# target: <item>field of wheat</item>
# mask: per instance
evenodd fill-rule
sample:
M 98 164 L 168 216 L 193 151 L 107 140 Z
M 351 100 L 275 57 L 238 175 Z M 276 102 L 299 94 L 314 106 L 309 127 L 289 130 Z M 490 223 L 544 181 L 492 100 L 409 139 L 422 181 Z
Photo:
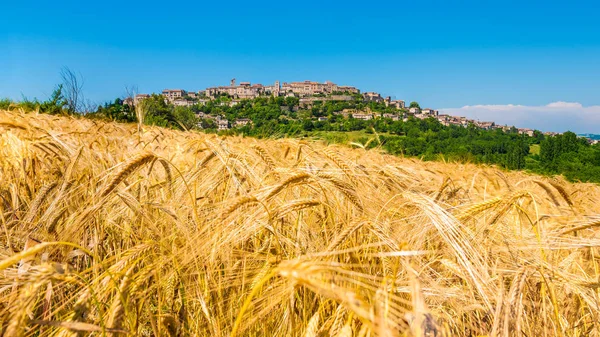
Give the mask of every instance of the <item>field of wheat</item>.
M 0 328 L 4 336 L 73 336 L 90 335 L 133 336 L 599 336 L 600 188 L 592 184 L 570 184 L 559 178 L 548 178 L 468 164 L 429 162 L 383 155 L 380 151 L 328 146 L 291 139 L 274 140 L 228 137 L 46 115 L 0 111 Z

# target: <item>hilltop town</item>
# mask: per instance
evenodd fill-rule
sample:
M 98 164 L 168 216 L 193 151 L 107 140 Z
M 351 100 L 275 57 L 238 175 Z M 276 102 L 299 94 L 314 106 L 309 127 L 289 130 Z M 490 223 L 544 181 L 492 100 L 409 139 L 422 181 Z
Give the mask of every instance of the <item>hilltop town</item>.
M 439 111 L 431 108 L 422 108 L 417 104 L 406 105 L 405 100 L 394 100 L 390 96 L 384 97 L 376 92 L 361 92 L 358 88 L 351 86 L 339 85 L 329 81 L 322 83 L 313 81 L 291 82 L 284 82 L 276 81 L 271 85 L 253 84 L 249 82 L 236 83 L 236 79 L 232 79 L 228 86 L 211 87 L 197 91 L 188 91 L 181 89 L 165 89 L 160 93 L 168 104 L 190 107 L 195 106 L 201 107 L 220 98 L 227 97 L 229 100 L 219 102 L 224 105 L 235 106 L 245 100 L 250 100 L 262 97 L 293 97 L 298 98 L 298 103 L 292 110 L 309 109 L 317 102 L 347 102 L 359 100 L 367 103 L 372 102 L 382 104 L 387 108 L 388 113 L 382 113 L 368 109 L 345 109 L 331 112 L 336 115 L 362 120 L 372 120 L 378 118 L 388 118 L 395 121 L 400 120 L 406 121 L 411 117 L 421 119 L 433 118 L 446 126 L 454 125 L 465 127 L 472 125 L 478 128 L 486 130 L 501 129 L 505 131 L 516 130 L 520 134 L 534 136 L 534 130 L 505 125 L 499 125 L 492 121 L 480 121 L 461 116 L 453 116 L 445 114 L 439 114 Z M 239 118 L 234 121 L 230 121 L 220 116 L 211 116 L 198 109 L 195 113 L 199 119 L 211 118 L 215 120 L 218 130 L 226 130 L 232 127 L 245 126 L 252 121 L 246 118 Z M 124 104 L 136 105 L 141 101 L 149 97 L 149 94 L 138 94 L 125 100 Z M 313 118 L 318 121 L 324 121 L 328 118 L 323 116 Z M 546 131 L 545 135 L 554 135 L 554 133 Z

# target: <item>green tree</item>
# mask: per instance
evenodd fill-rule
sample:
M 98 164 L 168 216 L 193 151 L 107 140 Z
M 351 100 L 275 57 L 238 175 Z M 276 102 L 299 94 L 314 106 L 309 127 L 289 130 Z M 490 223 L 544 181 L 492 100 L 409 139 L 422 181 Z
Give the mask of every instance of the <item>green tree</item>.
M 193 111 L 188 107 L 178 106 L 173 110 L 174 117 L 178 125 L 187 130 L 193 129 L 197 127 L 198 122 L 196 117 Z
M 92 114 L 92 117 L 95 116 L 102 118 L 107 118 L 111 120 L 123 122 L 132 122 L 136 121 L 136 117 L 134 109 L 131 105 L 124 104 L 123 100 L 118 98 L 114 101 L 109 103 L 105 103 L 103 106 L 99 106 L 97 110 Z
M 146 110 L 146 114 L 144 122 L 145 124 L 156 125 L 166 127 L 179 127 L 177 124 L 176 119 L 173 113 L 173 106 L 166 103 L 164 97 L 156 94 L 152 94 L 151 96 L 143 100 L 144 105 Z
M 64 112 L 67 105 L 67 102 L 64 97 L 62 92 L 63 88 L 63 84 L 57 86 L 49 98 L 49 99 L 43 102 L 39 106 L 41 112 L 51 114 L 60 114 Z
M 205 119 L 201 119 L 201 125 L 203 129 L 216 129 L 217 127 L 216 122 L 214 119 L 204 118 Z

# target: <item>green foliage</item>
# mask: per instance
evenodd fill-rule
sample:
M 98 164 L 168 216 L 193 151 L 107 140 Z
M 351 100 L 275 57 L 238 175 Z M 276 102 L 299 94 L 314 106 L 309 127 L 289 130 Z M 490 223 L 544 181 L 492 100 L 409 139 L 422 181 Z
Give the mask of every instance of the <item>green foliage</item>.
M 11 106 L 18 107 L 26 112 L 38 111 L 42 113 L 55 114 L 61 114 L 65 113 L 65 108 L 66 102 L 62 93 L 62 85 L 58 85 L 54 90 L 50 97 L 46 100 L 41 102 L 37 99 L 31 99 L 23 97 L 21 101 L 17 102 L 13 102 L 7 99 L 0 101 L 0 109 L 7 109 Z
M 11 105 L 13 104 L 12 100 L 11 100 L 7 98 L 3 99 L 0 99 L 0 109 L 3 110 L 8 110 Z
M 49 99 L 43 102 L 39 106 L 40 112 L 52 114 L 60 114 L 64 112 L 67 104 L 62 92 L 63 88 L 62 84 L 57 86 L 57 87 L 53 92 Z
M 419 108 L 420 110 L 420 106 L 418 102 L 414 101 L 412 101 L 409 106 L 409 108 Z
M 121 99 L 117 98 L 112 102 L 108 102 L 103 105 L 98 107 L 97 111 L 92 114 L 97 117 L 109 119 L 114 121 L 125 122 L 135 122 L 136 118 L 135 111 L 133 107 L 124 103 Z
M 585 181 L 600 182 L 600 146 L 597 145 L 591 146 L 585 139 L 579 138 L 572 132 L 567 132 L 563 134 L 551 137 L 547 137 L 540 143 L 540 149 L 538 171 L 547 174 L 564 174 L 566 178 L 572 181 Z
M 200 124 L 203 129 L 216 129 L 217 127 L 216 121 L 213 119 L 204 118 L 200 120 Z
M 149 98 L 144 99 L 143 103 L 146 110 L 146 114 L 144 122 L 145 124 L 152 125 L 182 129 L 181 124 L 179 124 L 175 116 L 174 112 L 175 110 L 173 106 L 168 104 L 163 96 L 155 94 L 152 94 Z
M 193 129 L 197 127 L 198 122 L 196 117 L 193 111 L 188 107 L 179 106 L 174 108 L 173 115 L 178 124 L 187 130 Z
M 36 99 L 29 99 L 25 97 L 23 97 L 21 101 L 17 104 L 18 107 L 22 109 L 26 112 L 30 112 L 38 110 L 40 106 L 40 102 Z

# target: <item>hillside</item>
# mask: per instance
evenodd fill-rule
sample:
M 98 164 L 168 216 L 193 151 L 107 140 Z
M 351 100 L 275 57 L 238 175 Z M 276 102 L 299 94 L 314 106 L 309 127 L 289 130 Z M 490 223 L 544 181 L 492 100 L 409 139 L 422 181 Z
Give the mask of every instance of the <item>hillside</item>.
M 500 170 L 494 167 L 403 159 L 373 150 L 353 149 L 291 139 L 273 140 L 219 136 L 150 127 L 53 116 L 0 111 L 0 220 L 2 224 L 0 260 L 0 326 L 5 336 L 49 336 L 87 334 L 158 336 L 509 336 L 599 336 L 599 262 L 600 188 L 593 184 L 572 184 L 563 180 Z

